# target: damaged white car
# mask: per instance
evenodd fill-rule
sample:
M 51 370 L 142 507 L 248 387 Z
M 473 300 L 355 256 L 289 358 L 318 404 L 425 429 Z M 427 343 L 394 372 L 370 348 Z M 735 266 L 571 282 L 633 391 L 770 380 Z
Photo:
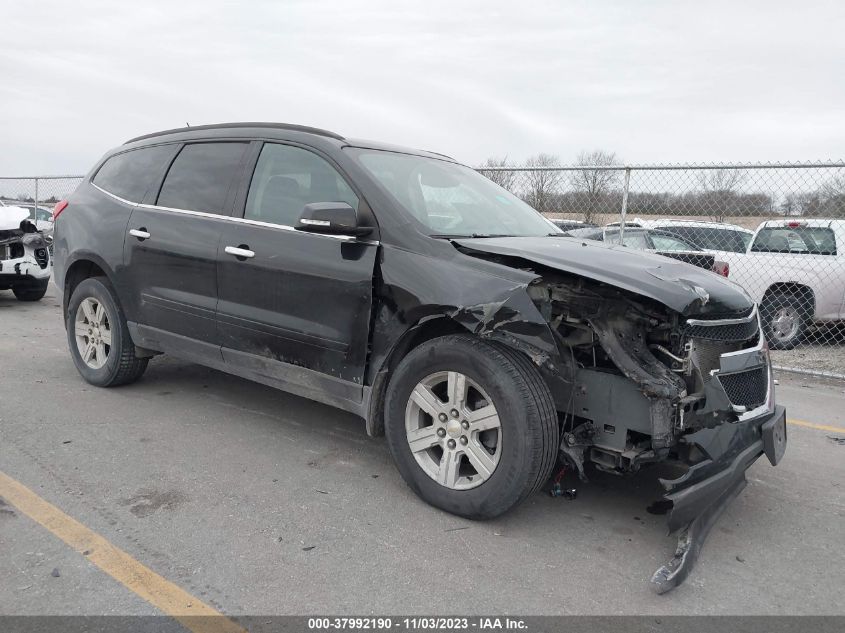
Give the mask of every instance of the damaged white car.
M 51 261 L 47 242 L 43 234 L 29 218 L 29 210 L 14 206 L 2 206 L 0 210 L 0 290 L 12 290 L 17 299 L 23 301 L 38 301 L 45 295 L 51 274 Z

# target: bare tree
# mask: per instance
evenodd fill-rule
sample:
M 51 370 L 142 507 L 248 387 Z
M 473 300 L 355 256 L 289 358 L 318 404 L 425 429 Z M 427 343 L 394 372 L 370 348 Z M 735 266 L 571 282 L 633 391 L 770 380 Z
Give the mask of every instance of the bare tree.
M 489 157 L 479 168 L 480 173 L 500 186 L 513 193 L 515 190 L 517 173 L 507 168 L 511 166 L 506 157 L 500 159 L 495 157 Z
M 747 175 L 744 169 L 719 168 L 718 169 L 702 170 L 698 175 L 698 184 L 704 195 L 702 201 L 706 208 L 708 217 L 716 221 L 723 222 L 727 216 L 734 215 L 733 203 L 737 197 L 737 193 L 745 181 Z
M 611 194 L 616 190 L 622 170 L 607 169 L 620 165 L 615 153 L 602 150 L 581 151 L 577 156 L 576 165 L 584 167 L 571 173 L 570 179 L 571 185 L 578 198 L 582 198 L 578 205 L 583 208 L 584 222 L 593 223 L 597 214 L 602 212 L 602 207 L 608 207 L 611 202 Z
M 822 186 L 822 192 L 825 215 L 838 218 L 845 217 L 845 175 L 839 174 L 831 179 Z
M 541 153 L 529 158 L 524 165 L 529 169 L 524 172 L 525 187 L 524 198 L 527 203 L 542 213 L 548 213 L 554 211 L 554 205 L 555 197 L 559 195 L 559 188 L 561 177 L 561 172 L 550 168 L 559 166 L 559 158 L 554 155 Z

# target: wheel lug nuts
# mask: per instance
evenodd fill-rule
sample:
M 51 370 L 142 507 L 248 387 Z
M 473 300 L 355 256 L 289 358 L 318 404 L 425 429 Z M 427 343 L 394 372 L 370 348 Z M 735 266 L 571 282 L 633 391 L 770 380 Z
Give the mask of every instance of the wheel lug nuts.
M 451 439 L 450 439 L 447 444 L 450 449 L 454 449 L 456 447 L 456 443 L 455 440 Z
M 456 409 L 452 409 L 451 412 L 450 411 L 452 417 L 458 417 L 458 412 Z
M 438 417 L 441 422 L 445 422 L 447 419 L 447 415 L 444 413 L 440 413 Z
M 447 434 L 446 433 L 445 429 L 441 428 L 440 428 L 438 429 L 437 430 L 437 435 L 442 438 L 443 437 Z
M 468 444 L 468 440 L 466 436 L 461 436 L 460 441 L 461 444 L 465 446 Z
M 467 429 L 469 429 L 469 422 L 465 420 L 461 423 L 462 428 L 466 430 Z

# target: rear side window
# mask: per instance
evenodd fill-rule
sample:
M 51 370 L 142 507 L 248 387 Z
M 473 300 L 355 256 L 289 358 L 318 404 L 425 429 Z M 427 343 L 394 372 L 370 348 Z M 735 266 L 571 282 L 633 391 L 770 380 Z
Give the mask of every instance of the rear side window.
M 239 174 L 239 166 L 248 143 L 198 143 L 185 145 L 171 165 L 158 196 L 157 205 L 166 207 L 217 214 L 228 214 L 225 205 L 230 189 L 234 184 Z
M 792 227 L 786 226 L 784 227 L 767 227 L 760 230 L 751 248 L 753 252 L 791 253 L 819 255 L 836 255 L 837 251 L 834 233 L 832 229 L 823 227 L 808 227 L 804 226 Z
M 93 179 L 93 183 L 102 189 L 108 192 L 132 202 L 141 202 L 148 189 L 154 184 L 164 168 L 179 146 L 170 144 L 143 148 L 122 153 L 111 157 L 100 168 Z
M 358 198 L 343 178 L 326 160 L 311 152 L 297 147 L 267 143 L 262 149 L 250 186 L 245 212 L 245 218 L 289 226 L 295 225 L 306 204 L 321 202 L 345 202 L 357 210 Z

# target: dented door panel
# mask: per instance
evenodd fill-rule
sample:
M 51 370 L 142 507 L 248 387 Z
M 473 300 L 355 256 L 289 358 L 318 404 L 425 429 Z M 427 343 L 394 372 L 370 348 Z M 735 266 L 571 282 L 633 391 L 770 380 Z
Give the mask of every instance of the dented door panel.
M 227 350 L 253 355 L 283 364 L 300 367 L 353 383 L 362 384 L 367 351 L 374 268 L 378 245 L 364 241 L 346 240 L 294 231 L 289 228 L 234 222 L 225 227 L 217 259 L 217 272 L 219 283 L 218 334 L 227 362 L 238 363 L 244 358 L 236 354 L 226 355 Z M 224 252 L 227 245 L 244 247 L 254 253 L 254 257 L 245 260 Z

